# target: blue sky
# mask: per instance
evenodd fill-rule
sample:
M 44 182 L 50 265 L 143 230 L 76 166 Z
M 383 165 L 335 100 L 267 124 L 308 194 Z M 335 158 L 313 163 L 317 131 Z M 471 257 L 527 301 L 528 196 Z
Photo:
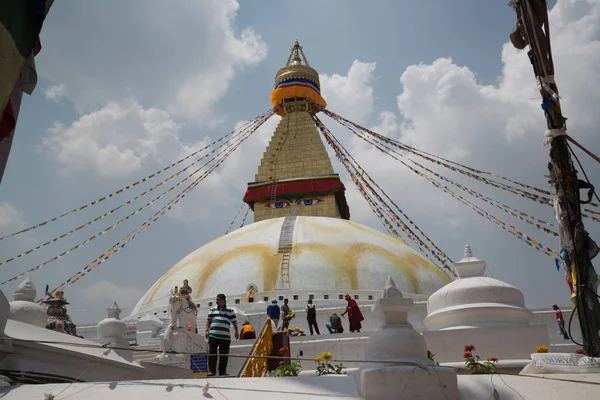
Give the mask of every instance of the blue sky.
M 516 16 L 503 2 L 463 1 L 372 1 L 239 2 L 227 1 L 182 1 L 171 7 L 157 1 L 55 2 L 41 34 L 43 48 L 36 61 L 40 81 L 34 93 L 24 99 L 9 163 L 0 190 L 0 233 L 7 234 L 94 200 L 163 167 L 209 140 L 229 132 L 237 122 L 250 119 L 268 109 L 274 74 L 285 62 L 294 39 L 299 39 L 312 66 L 321 73 L 322 90 L 331 110 L 388 136 L 469 165 L 546 188 L 548 149 L 541 146 L 544 122 L 527 55 L 505 44 Z M 114 257 L 65 291 L 77 324 L 103 318 L 103 309 L 115 299 L 128 309 L 169 268 L 194 249 L 223 234 L 241 204 L 246 182 L 252 181 L 275 121 L 271 121 L 257 136 L 246 143 L 214 174 L 173 210 Z M 455 260 L 461 258 L 464 244 L 470 243 L 476 256 L 487 261 L 491 274 L 523 289 L 528 306 L 536 308 L 568 303 L 568 290 L 552 259 L 532 249 L 389 159 L 383 159 L 327 118 L 323 119 L 365 168 L 426 233 Z M 571 134 L 599 154 L 597 103 L 600 96 L 591 84 L 600 72 L 600 5 L 599 1 L 558 1 L 551 14 L 553 48 L 559 85 Z M 149 211 L 31 275 L 41 295 L 44 285 L 56 286 L 97 257 L 151 215 Z M 46 227 L 0 242 L 0 252 L 5 260 L 77 226 L 142 192 L 140 188 Z M 92 235 L 134 210 L 131 206 L 113 219 L 108 218 L 59 242 L 1 267 L 2 281 L 40 263 Z M 436 168 L 437 172 L 521 210 L 553 222 L 552 210 Z M 346 177 L 352 219 L 380 230 L 384 229 Z M 485 208 L 554 249 L 558 240 L 523 224 L 498 210 Z M 596 180 L 600 169 L 585 156 L 579 155 L 590 178 Z M 600 237 L 599 223 L 585 223 L 593 238 Z M 17 284 L 11 283 L 1 289 L 10 297 Z M 345 177 L 342 166 L 335 162 L 333 167 Z

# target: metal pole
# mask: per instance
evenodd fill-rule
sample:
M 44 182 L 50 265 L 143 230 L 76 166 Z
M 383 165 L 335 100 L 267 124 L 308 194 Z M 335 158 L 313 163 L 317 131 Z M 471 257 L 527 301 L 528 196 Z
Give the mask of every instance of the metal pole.
M 566 119 L 562 115 L 557 86 L 554 80 L 554 69 L 550 43 L 547 5 L 545 0 L 517 0 L 510 3 L 517 13 L 517 28 L 511 34 L 511 40 L 516 47 L 522 49 L 529 45 L 528 55 L 538 82 L 548 129 L 544 136 L 544 144 L 550 144 L 550 162 L 548 166 L 550 173 L 551 183 L 555 186 L 556 192 L 554 199 L 556 214 L 560 227 L 561 254 L 567 252 L 563 258 L 568 275 L 574 276 L 573 283 L 575 290 L 575 307 L 580 323 L 584 349 L 588 356 L 600 357 L 600 307 L 596 290 L 598 277 L 590 260 L 596 255 L 598 248 L 585 231 L 581 215 L 580 183 L 572 161 L 566 133 Z

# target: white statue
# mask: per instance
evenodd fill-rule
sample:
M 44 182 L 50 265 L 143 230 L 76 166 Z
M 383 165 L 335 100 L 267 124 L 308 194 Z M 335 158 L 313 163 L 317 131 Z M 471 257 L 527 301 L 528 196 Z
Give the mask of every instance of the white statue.
M 173 351 L 187 353 L 201 352 L 205 346 L 205 340 L 203 336 L 197 334 L 197 328 L 196 321 L 198 313 L 196 305 L 191 301 L 189 293 L 185 291 L 180 291 L 176 288 L 170 292 L 169 307 L 171 321 L 166 329 L 162 343 L 162 352 L 169 352 Z M 163 361 L 164 356 L 157 356 L 159 362 Z

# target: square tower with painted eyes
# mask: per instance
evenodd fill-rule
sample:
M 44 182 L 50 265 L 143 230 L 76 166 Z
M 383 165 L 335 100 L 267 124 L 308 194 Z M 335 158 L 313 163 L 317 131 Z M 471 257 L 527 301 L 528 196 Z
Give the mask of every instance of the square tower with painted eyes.
M 313 117 L 326 103 L 320 93 L 319 74 L 309 64 L 298 41 L 295 42 L 285 67 L 278 71 L 275 78 L 275 88 L 271 95 L 271 100 L 275 111 L 281 118 L 260 163 L 254 182 L 249 183 L 243 200 L 254 210 L 254 222 L 275 218 L 290 216 L 313 216 L 349 219 L 349 209 L 345 196 L 345 188 L 340 179 L 335 173 Z

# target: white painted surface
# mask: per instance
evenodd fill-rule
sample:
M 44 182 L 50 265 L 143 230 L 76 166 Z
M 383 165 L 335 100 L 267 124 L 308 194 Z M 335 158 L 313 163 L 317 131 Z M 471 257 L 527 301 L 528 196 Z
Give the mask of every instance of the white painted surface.
M 98 381 L 113 379 L 141 379 L 143 375 L 143 368 L 135 362 L 127 360 L 112 351 L 104 355 L 105 348 L 98 348 L 98 343 L 16 321 L 8 320 L 5 328 L 6 342 L 12 345 L 11 351 L 0 361 L 0 369 L 4 370 L 32 372 L 74 378 L 80 375 L 83 371 L 87 371 L 85 380 Z M 22 340 L 10 340 L 10 338 L 20 339 Z
M 66 388 L 67 384 L 29 385 L 0 389 L 0 394 L 4 400 L 38 399 L 43 400 L 45 393 L 56 394 L 65 389 L 60 398 L 95 400 L 118 399 L 198 399 L 211 398 L 215 400 L 319 400 L 327 399 L 344 400 L 356 400 L 360 398 L 351 376 L 312 377 L 301 376 L 286 378 L 259 378 L 237 379 L 233 378 L 211 379 L 191 379 L 111 382 L 101 383 L 76 383 Z M 573 379 L 581 381 L 576 383 L 552 380 L 542 380 L 524 376 L 500 375 L 458 375 L 458 383 L 461 400 L 484 400 L 492 398 L 494 388 L 498 391 L 500 400 L 518 400 L 527 399 L 562 400 L 571 398 L 586 399 L 598 399 L 598 386 L 581 382 L 600 382 L 600 375 L 557 375 L 551 376 L 562 379 Z M 203 390 L 208 382 L 208 392 L 204 395 Z M 398 399 L 403 395 L 399 392 Z
M 45 328 L 47 321 L 47 315 L 46 310 L 42 306 L 30 301 L 20 301 L 17 300 L 10 302 L 9 319 L 32 325 L 41 328 Z
M 465 345 L 474 345 L 476 349 L 475 354 L 479 355 L 484 359 L 491 357 L 496 357 L 502 360 L 509 360 L 528 359 L 531 353 L 534 353 L 537 346 L 549 346 L 546 326 L 530 326 L 502 327 L 493 327 L 458 329 L 439 331 L 424 331 L 423 334 L 429 350 L 435 354 L 436 362 L 455 362 L 463 360 L 464 349 Z

